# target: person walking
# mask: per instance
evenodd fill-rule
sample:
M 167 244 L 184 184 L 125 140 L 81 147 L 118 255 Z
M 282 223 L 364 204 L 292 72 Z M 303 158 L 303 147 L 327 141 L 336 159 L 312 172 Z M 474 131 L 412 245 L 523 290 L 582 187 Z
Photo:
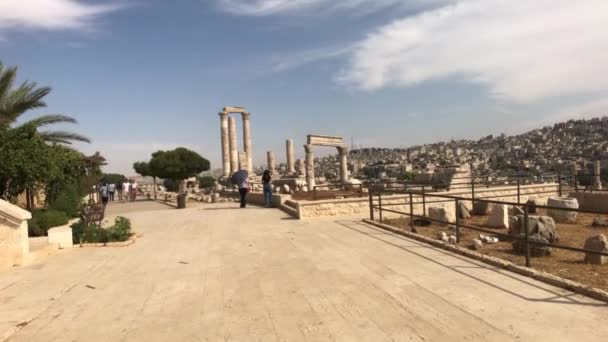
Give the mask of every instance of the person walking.
M 108 203 L 109 199 L 109 188 L 108 184 L 104 182 L 100 189 L 102 203 L 105 207 Z
M 131 180 L 130 183 L 130 199 L 133 203 L 136 199 L 137 193 L 137 183 L 133 180 Z
M 246 206 L 246 197 L 248 192 L 250 191 L 249 186 L 249 182 L 248 178 L 245 178 L 241 184 L 239 185 L 240 203 L 240 208 L 245 208 Z
M 272 192 L 271 175 L 269 170 L 265 170 L 262 177 L 265 206 L 266 208 L 270 208 L 272 204 Z
M 116 185 L 115 189 L 118 194 L 118 200 L 122 202 L 123 200 L 123 184 L 122 182 L 118 182 Z
M 123 184 L 124 200 L 125 201 L 129 201 L 130 191 L 130 181 L 126 180 L 125 181 Z
M 109 199 L 111 202 L 115 201 L 115 196 L 114 198 L 116 187 L 117 186 L 113 183 L 111 183 L 108 185 Z

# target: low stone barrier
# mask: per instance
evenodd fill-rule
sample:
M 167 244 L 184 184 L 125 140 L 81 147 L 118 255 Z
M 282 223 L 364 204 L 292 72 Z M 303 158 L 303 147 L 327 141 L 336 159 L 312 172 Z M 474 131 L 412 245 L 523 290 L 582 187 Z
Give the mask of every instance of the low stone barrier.
M 586 192 L 574 192 L 569 194 L 569 197 L 577 199 L 580 209 L 593 210 L 608 213 L 608 192 L 596 192 L 592 193 Z
M 71 249 L 73 246 L 72 228 L 71 225 L 79 221 L 79 219 L 72 220 L 66 225 L 49 229 L 48 232 L 48 243 L 53 244 L 57 244 L 60 249 Z
M 314 201 L 298 201 L 299 209 L 299 215 L 300 219 L 320 217 L 345 216 L 359 218 L 369 217 L 369 197 Z M 559 195 L 559 186 L 555 183 L 524 185 L 520 186 L 520 203 L 525 203 L 531 198 L 536 198 L 539 204 L 545 203 L 548 197 Z M 517 202 L 516 188 L 512 186 L 488 187 L 475 188 L 475 198 L 486 198 L 494 200 Z M 440 207 L 450 211 L 455 211 L 455 204 L 453 200 L 434 197 L 427 197 L 424 206 L 421 195 L 413 195 L 413 209 L 415 215 L 423 215 L 423 207 L 426 207 L 426 212 L 431 207 Z M 383 209 L 410 213 L 409 195 L 384 195 L 382 199 Z M 441 192 L 437 194 L 471 198 L 471 190 L 453 190 L 455 191 Z M 383 211 L 383 218 L 396 218 L 404 215 Z M 468 208 L 472 209 L 472 201 L 464 201 Z M 377 206 L 377 195 L 373 201 Z
M 31 218 L 31 213 L 0 199 L 0 271 L 8 269 L 15 265 L 20 265 L 24 263 L 29 253 L 28 226 L 27 220 Z

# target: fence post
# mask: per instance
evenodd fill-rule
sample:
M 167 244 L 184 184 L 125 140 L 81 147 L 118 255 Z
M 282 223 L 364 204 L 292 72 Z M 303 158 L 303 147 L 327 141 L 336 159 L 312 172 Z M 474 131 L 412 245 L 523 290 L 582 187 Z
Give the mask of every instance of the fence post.
M 459 245 L 460 242 L 460 225 L 459 204 L 459 200 L 457 197 L 455 200 L 455 204 L 456 222 L 456 240 Z
M 490 187 L 489 180 L 489 176 L 485 176 L 486 187 L 488 188 Z
M 378 194 L 379 210 L 379 222 L 382 223 L 383 223 L 382 203 L 382 197 L 381 193 Z
M 369 194 L 369 198 L 370 216 L 370 220 L 373 221 L 374 221 L 374 216 L 373 199 L 373 193 L 371 189 L 371 188 L 368 190 Z
M 519 205 L 521 204 L 520 195 L 520 179 L 518 176 L 517 181 L 517 204 Z
M 415 231 L 414 226 L 414 221 L 413 202 L 413 195 L 411 191 L 409 193 L 410 217 L 410 228 L 412 232 Z
M 524 208 L 524 220 L 525 242 L 525 249 L 526 267 L 530 267 L 530 255 L 529 234 L 529 209 L 527 203 Z
M 475 200 L 475 187 L 474 178 L 471 183 L 471 193 L 472 205 L 474 208 Z
M 559 195 L 561 198 L 562 194 L 562 183 L 561 174 L 562 173 L 558 172 L 558 187 Z M 576 183 L 576 180 L 575 181 Z
M 426 187 L 422 186 L 422 199 L 423 211 L 423 215 L 421 216 L 426 216 L 426 205 L 425 192 L 425 188 Z

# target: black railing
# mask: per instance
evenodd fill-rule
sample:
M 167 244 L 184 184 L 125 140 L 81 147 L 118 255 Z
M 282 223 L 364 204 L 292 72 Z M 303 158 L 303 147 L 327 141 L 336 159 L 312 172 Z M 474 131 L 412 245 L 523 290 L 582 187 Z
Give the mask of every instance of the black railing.
M 577 252 L 595 254 L 604 256 L 608 256 L 608 253 L 586 249 L 557 244 L 534 241 L 530 240 L 529 231 L 529 215 L 531 204 L 525 203 L 494 200 L 486 198 L 476 198 L 474 201 L 500 205 L 515 206 L 520 208 L 524 211 L 523 226 L 525 236 L 505 234 L 490 229 L 464 224 L 460 221 L 459 208 L 462 201 L 470 202 L 474 199 L 463 197 L 446 195 L 435 193 L 423 193 L 408 191 L 400 194 L 407 195 L 402 199 L 408 199 L 408 202 L 384 204 L 382 202 L 383 193 L 386 197 L 387 192 L 378 191 L 374 192 L 370 190 L 369 194 L 370 214 L 370 220 L 375 221 L 374 213 L 377 209 L 379 213 L 379 222 L 383 224 L 383 212 L 397 214 L 402 216 L 409 217 L 410 231 L 415 232 L 414 220 L 421 219 L 443 224 L 451 224 L 453 223 L 428 217 L 425 210 L 421 216 L 414 213 L 414 204 L 447 203 L 454 201 L 456 242 L 460 244 L 460 229 L 464 228 L 493 235 L 506 239 L 523 241 L 525 250 L 524 256 L 527 268 L 531 266 L 530 246 L 535 245 Z M 579 213 L 596 214 L 605 214 L 607 213 L 595 210 L 564 208 L 538 205 L 534 204 L 535 210 L 542 209 L 556 211 L 566 211 Z M 409 203 L 409 212 L 394 210 L 386 207 L 395 206 L 403 206 Z M 438 200 L 429 201 L 424 198 L 433 198 Z M 415 196 L 419 197 L 419 201 L 415 201 Z M 395 195 L 394 191 L 387 194 Z M 503 195 L 499 197 L 509 197 Z

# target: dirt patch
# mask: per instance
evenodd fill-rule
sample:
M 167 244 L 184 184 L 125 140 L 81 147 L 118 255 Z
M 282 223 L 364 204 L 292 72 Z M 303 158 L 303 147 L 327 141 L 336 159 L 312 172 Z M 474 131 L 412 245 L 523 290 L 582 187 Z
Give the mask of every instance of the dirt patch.
M 298 201 L 304 200 L 309 201 L 328 200 L 344 198 L 356 198 L 365 196 L 367 195 L 356 191 L 328 190 L 319 190 L 311 192 L 297 192 L 292 195 L 292 199 Z
M 584 253 L 576 252 L 553 248 L 550 256 L 531 258 L 531 266 L 536 269 L 601 289 L 608 291 L 608 265 L 589 265 L 584 263 Z M 587 238 L 599 234 L 608 235 L 608 228 L 597 228 L 592 226 L 593 218 L 599 215 L 579 213 L 576 224 L 569 224 L 557 223 L 556 227 L 560 236 L 560 241 L 556 244 L 582 248 Z M 503 259 L 525 267 L 525 257 L 513 252 L 512 242 L 504 239 L 495 244 L 486 244 L 478 252 Z M 442 226 L 435 223 L 425 227 L 416 226 L 416 230 L 418 234 L 435 239 L 443 232 L 450 234 L 456 233 L 447 226 Z M 460 221 L 465 225 L 483 228 L 504 234 L 508 234 L 507 229 L 494 229 L 486 226 L 487 216 L 473 216 L 469 219 Z M 479 238 L 479 234 L 490 235 L 470 229 L 460 228 L 460 246 L 471 247 L 474 239 Z M 409 218 L 405 218 L 383 220 L 385 223 L 404 230 L 409 230 Z M 545 215 L 541 210 L 540 215 Z

